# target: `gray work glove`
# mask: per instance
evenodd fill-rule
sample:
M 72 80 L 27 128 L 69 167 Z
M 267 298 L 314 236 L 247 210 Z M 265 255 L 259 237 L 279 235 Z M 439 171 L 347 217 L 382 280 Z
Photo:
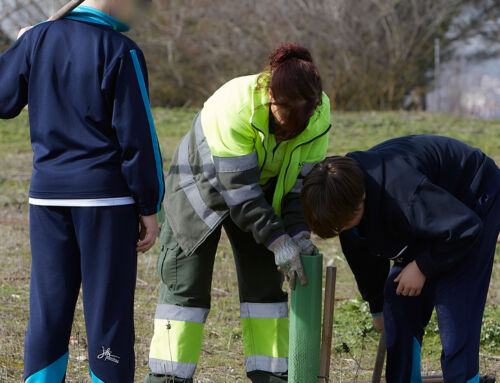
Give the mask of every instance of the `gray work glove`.
M 289 281 L 290 288 L 294 291 L 296 284 L 296 276 L 298 275 L 300 282 L 303 286 L 307 284 L 307 279 L 302 265 L 301 256 L 302 252 L 300 247 L 296 243 L 287 233 L 278 238 L 270 245 L 267 247 L 275 254 L 275 261 L 281 272 L 286 276 Z
M 311 240 L 311 233 L 308 231 L 302 231 L 297 234 L 292 237 L 292 238 L 299 247 L 301 249 L 301 253 L 304 255 L 312 255 L 318 252 L 318 250 Z

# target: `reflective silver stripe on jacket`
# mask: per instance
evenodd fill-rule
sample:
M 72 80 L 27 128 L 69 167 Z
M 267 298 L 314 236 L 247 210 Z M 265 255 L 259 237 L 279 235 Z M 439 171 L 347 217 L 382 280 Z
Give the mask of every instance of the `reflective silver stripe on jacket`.
M 213 228 L 220 222 L 221 218 L 216 212 L 208 207 L 202 197 L 195 180 L 189 160 L 189 143 L 190 133 L 182 139 L 178 149 L 178 153 L 180 185 L 197 214 L 205 223 L 208 227 Z
M 240 314 L 241 318 L 258 318 L 271 319 L 288 318 L 288 306 L 287 302 L 280 302 L 278 303 L 240 303 Z
M 168 361 L 151 358 L 149 360 L 149 366 L 153 374 L 175 376 L 179 378 L 185 379 L 189 379 L 193 377 L 197 366 L 196 364 L 176 362 L 172 361 Z
M 299 193 L 299 195 L 302 191 L 303 185 L 303 179 L 300 178 L 299 177 L 294 185 L 294 186 L 290 192 L 293 193 Z
M 242 204 L 247 201 L 256 199 L 264 194 L 262 188 L 259 184 L 252 184 L 250 185 L 246 185 L 240 188 L 227 190 L 222 191 L 221 193 L 225 201 L 229 207 L 237 206 Z
M 217 179 L 216 173 L 216 169 L 212 160 L 212 155 L 205 136 L 203 130 L 201 122 L 201 113 L 199 113 L 195 120 L 195 125 L 194 129 L 196 141 L 200 155 L 202 159 L 202 164 L 204 176 L 208 180 L 211 185 L 215 189 L 219 192 L 221 192 L 221 188 Z
M 305 177 L 311 172 L 313 168 L 316 164 L 317 163 L 310 163 L 304 162 L 302 166 L 300 175 L 303 177 Z
M 157 307 L 155 317 L 157 319 L 161 319 L 178 321 L 189 322 L 204 324 L 210 311 L 208 309 L 188 307 L 184 307 L 168 304 L 158 304 Z
M 258 168 L 258 155 L 256 151 L 249 154 L 235 157 L 219 157 L 213 156 L 214 164 L 217 172 L 222 173 L 242 172 L 253 169 Z
M 288 358 L 284 357 L 272 357 L 260 355 L 252 355 L 247 357 L 246 358 L 246 368 L 247 372 L 258 371 L 263 371 L 277 373 L 284 372 L 288 372 Z

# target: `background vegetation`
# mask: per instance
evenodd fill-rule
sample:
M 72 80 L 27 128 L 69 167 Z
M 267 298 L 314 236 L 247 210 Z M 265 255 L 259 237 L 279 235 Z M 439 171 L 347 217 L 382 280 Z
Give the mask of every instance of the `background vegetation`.
M 312 49 L 324 80 L 324 86 L 336 109 L 349 110 L 397 109 L 404 107 L 423 107 L 423 97 L 434 78 L 434 45 L 437 38 L 440 42 L 443 62 L 452 57 L 457 41 L 466 41 L 472 36 L 482 36 L 497 41 L 500 9 L 496 0 L 368 0 L 362 1 L 340 0 L 241 0 L 237 2 L 230 0 L 164 0 L 154 3 L 155 11 L 151 22 L 141 27 L 138 39 L 144 47 L 152 66 L 152 86 L 154 103 L 178 106 L 199 104 L 221 84 L 233 77 L 262 70 L 266 64 L 266 59 L 273 47 L 284 41 L 297 41 Z M 156 87 L 156 83 L 168 85 Z
M 0 122 L 0 251 L 0 382 L 11 383 L 22 381 L 23 355 L 23 341 L 28 315 L 30 262 L 27 195 L 31 170 L 31 155 L 27 114 L 23 113 L 18 119 Z M 337 113 L 333 115 L 334 129 L 332 133 L 329 152 L 339 154 L 354 150 L 367 149 L 383 140 L 397 136 L 421 133 L 447 135 L 460 139 L 482 149 L 500 163 L 500 120 L 488 121 L 421 113 L 367 112 L 363 113 Z M 228 241 L 224 238 L 217 254 L 213 287 L 213 306 L 206 328 L 204 345 L 196 382 L 245 382 L 238 297 L 234 263 Z M 360 301 L 354 281 L 337 242 L 333 240 L 317 243 L 325 255 L 325 265 L 335 265 L 338 269 L 338 277 L 334 348 L 331 376 L 337 382 L 353 379 L 369 379 L 379 335 L 373 330 L 367 305 Z M 137 367 L 136 382 L 140 382 L 147 371 L 148 348 L 153 328 L 153 320 L 160 281 L 156 274 L 157 249 L 139 257 L 139 269 L 136 301 L 137 353 Z M 497 252 L 484 323 L 481 347 L 481 373 L 500 374 L 500 247 Z M 174 149 L 182 136 L 189 128 L 196 109 L 178 109 L 170 110 L 158 108 L 154 111 L 164 155 L 165 167 L 169 165 Z M 67 382 L 89 382 L 87 354 L 81 298 L 77 306 L 77 312 L 70 345 L 70 360 Z M 422 370 L 427 374 L 439 373 L 440 344 L 435 319 L 427 329 L 424 342 Z
M 441 51 L 440 58 L 444 63 L 451 58 L 456 50 L 466 50 L 468 40 L 483 48 L 476 53 L 483 59 L 498 54 L 498 37 L 500 30 L 500 0 L 306 0 L 153 0 L 152 9 L 134 29 L 131 35 L 145 51 L 151 72 L 152 102 L 158 106 L 199 106 L 216 88 L 233 77 L 260 72 L 266 65 L 268 56 L 274 46 L 285 41 L 295 41 L 311 48 L 322 73 L 325 89 L 331 97 L 334 108 L 342 110 L 381 110 L 425 107 L 425 95 L 432 86 L 434 78 L 434 49 L 436 39 L 440 41 Z M 14 39 L 19 27 L 41 22 L 65 0 L 1 0 L 0 5 L 0 26 Z

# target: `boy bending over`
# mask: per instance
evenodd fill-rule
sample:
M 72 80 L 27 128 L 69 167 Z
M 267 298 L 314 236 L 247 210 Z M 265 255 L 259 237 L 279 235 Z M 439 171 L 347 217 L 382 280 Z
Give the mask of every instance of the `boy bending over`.
M 77 298 L 82 284 L 88 343 L 89 362 L 93 382 L 119 383 L 134 382 L 134 335 L 133 316 L 137 258 L 137 251 L 146 251 L 154 244 L 158 229 L 156 219 L 163 195 L 163 177 L 160 151 L 148 101 L 146 64 L 142 53 L 135 43 L 120 33 L 130 29 L 112 15 L 119 17 L 134 13 L 133 0 L 89 0 L 63 20 L 43 23 L 30 29 L 0 57 L 0 118 L 14 118 L 28 103 L 34 159 L 34 166 L 30 192 L 30 227 L 32 258 L 30 304 L 30 315 L 25 345 L 25 381 L 31 383 L 59 383 L 64 381 L 68 356 L 68 345 Z
M 354 274 L 362 296 L 369 304 L 378 330 L 385 328 L 388 354 L 386 378 L 388 383 L 421 382 L 420 350 L 425 327 L 429 322 L 432 311 L 436 308 L 442 344 L 442 366 L 445 383 L 462 383 L 479 382 L 479 347 L 482 318 L 493 266 L 495 249 L 500 227 L 500 171 L 493 161 L 480 151 L 450 138 L 434 136 L 410 136 L 387 141 L 367 151 L 350 153 L 345 157 L 332 157 L 317 165 L 304 182 L 303 193 L 304 212 L 311 229 L 324 239 L 340 235 L 343 251 Z M 395 265 L 390 269 L 391 259 Z

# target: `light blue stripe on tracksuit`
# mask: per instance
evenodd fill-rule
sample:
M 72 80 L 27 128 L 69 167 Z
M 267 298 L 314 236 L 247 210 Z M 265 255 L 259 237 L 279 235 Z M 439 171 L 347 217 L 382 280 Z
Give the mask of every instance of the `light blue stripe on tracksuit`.
M 422 383 L 423 381 L 421 373 L 421 346 L 418 340 L 414 336 L 413 340 L 412 361 L 411 379 L 410 383 Z M 466 383 L 480 383 L 480 378 L 478 373 L 476 376 L 466 381 Z
M 412 359 L 412 363 L 411 378 L 410 383 L 422 383 L 421 368 L 421 346 L 418 340 L 414 336 L 413 340 Z
M 49 382 L 58 383 L 62 382 L 65 376 L 69 355 L 68 351 L 64 355 L 48 366 L 32 375 L 26 380 L 26 383 L 45 383 Z
M 98 378 L 89 367 L 90 374 L 92 379 L 92 383 L 105 383 L 105 382 Z
M 154 151 L 159 187 L 160 189 L 159 194 L 158 211 L 162 210 L 161 209 L 161 200 L 164 193 L 164 184 L 162 170 L 162 163 L 159 144 L 150 105 L 150 102 L 142 69 L 138 58 L 136 50 L 131 50 L 130 53 L 131 54 L 134 66 L 137 76 L 143 100 L 147 114 L 149 122 L 150 129 Z

